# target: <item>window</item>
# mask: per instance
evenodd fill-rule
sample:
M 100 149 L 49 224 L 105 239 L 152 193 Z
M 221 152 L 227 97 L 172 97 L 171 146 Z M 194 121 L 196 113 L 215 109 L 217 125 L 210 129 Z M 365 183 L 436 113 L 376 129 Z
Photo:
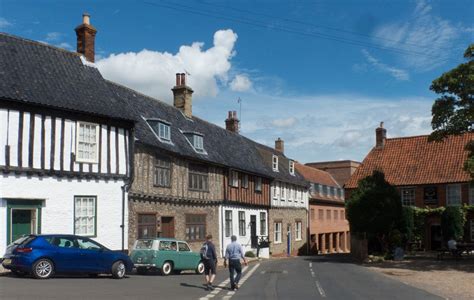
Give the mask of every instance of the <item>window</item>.
M 318 217 L 320 220 L 324 220 L 324 213 L 323 209 L 319 209 L 318 212 Z
M 186 214 L 185 217 L 186 222 L 185 226 L 185 232 L 186 240 L 191 241 L 201 241 L 205 240 L 206 232 L 206 215 L 204 214 Z
M 277 184 L 274 182 L 272 186 L 273 194 L 273 198 L 276 199 L 278 198 L 278 195 Z
M 266 213 L 264 212 L 260 212 L 260 235 L 262 236 L 266 235 Z
M 299 241 L 300 240 L 303 238 L 300 236 L 302 236 L 301 232 L 302 228 L 302 222 L 300 221 L 296 221 L 295 232 L 295 240 Z
M 203 143 L 203 136 L 195 134 L 194 133 L 193 140 L 193 147 L 198 151 L 202 151 L 204 150 Z
M 470 184 L 469 187 L 469 203 L 470 205 L 474 205 L 474 184 Z
M 208 170 L 206 166 L 199 165 L 195 164 L 189 164 L 189 179 L 188 186 L 190 190 L 204 191 L 208 191 Z
M 157 219 L 156 214 L 138 214 L 137 220 L 138 238 L 138 239 L 147 238 L 155 238 L 157 235 Z
M 340 219 L 343 220 L 345 219 L 345 215 L 344 210 L 341 210 L 340 213 Z
M 280 222 L 275 222 L 274 225 L 275 225 L 274 238 L 274 243 L 281 243 L 282 241 L 282 223 Z
M 454 184 L 450 185 L 447 185 L 447 205 L 461 205 L 461 185 L 459 184 Z
M 291 175 L 295 175 L 294 161 L 291 161 L 290 159 L 289 164 L 289 172 Z
M 233 231 L 232 230 L 232 211 L 230 210 L 226 210 L 225 213 L 225 235 L 226 237 L 230 237 L 231 236 Z
M 331 210 L 327 210 L 326 213 L 326 218 L 327 220 L 331 220 Z
M 162 122 L 158 122 L 158 132 L 159 138 L 169 141 L 170 141 L 170 125 Z
M 183 252 L 189 252 L 191 251 L 189 247 L 186 243 L 180 242 L 178 242 L 178 251 Z
M 98 251 L 102 249 L 102 248 L 100 245 L 89 239 L 83 238 L 76 238 L 77 246 L 80 249 L 84 249 Z
M 322 196 L 329 196 L 328 186 L 324 185 L 322 185 Z
M 75 214 L 74 215 L 74 234 L 78 235 L 89 236 L 96 236 L 96 202 L 97 198 L 94 196 L 75 196 L 74 199 Z
M 256 192 L 261 192 L 262 190 L 262 178 L 260 177 L 255 177 L 255 186 L 254 188 Z
M 159 251 L 176 251 L 176 242 L 168 241 L 160 241 L 159 247 Z
M 239 236 L 246 236 L 246 222 L 245 213 L 244 211 L 240 211 L 238 212 L 239 222 Z
M 248 175 L 246 174 L 242 174 L 242 187 L 244 188 L 248 188 Z
M 239 185 L 239 173 L 236 171 L 231 170 L 230 172 L 229 185 L 233 187 L 238 187 Z
M 170 161 L 165 159 L 155 158 L 154 180 L 154 184 L 155 186 L 164 187 L 170 187 L 171 185 L 171 163 Z
M 409 206 L 415 206 L 415 201 L 416 189 L 414 188 L 404 188 L 402 189 L 401 190 L 401 195 L 402 205 Z
M 334 220 L 338 220 L 338 217 L 339 215 L 337 210 L 334 210 L 333 212 Z
M 77 122 L 77 142 L 76 146 L 77 150 L 76 157 L 76 161 L 80 162 L 93 163 L 98 163 L 98 151 L 99 135 L 98 130 L 101 128 L 96 124 L 87 123 L 81 122 Z
M 335 187 L 329 187 L 330 191 L 330 196 L 334 198 L 335 196 Z
M 311 220 L 314 220 L 315 218 L 315 212 L 313 208 L 311 208 L 310 211 L 310 216 Z
M 281 195 L 281 200 L 284 201 L 286 197 L 286 188 L 285 184 L 281 183 L 280 187 Z
M 272 157 L 272 165 L 273 171 L 279 172 L 278 171 L 278 156 L 274 155 Z
M 47 241 L 52 245 L 63 248 L 76 248 L 77 246 L 73 238 L 65 237 L 52 237 L 50 238 L 46 238 Z M 25 244 L 27 243 L 22 243 Z

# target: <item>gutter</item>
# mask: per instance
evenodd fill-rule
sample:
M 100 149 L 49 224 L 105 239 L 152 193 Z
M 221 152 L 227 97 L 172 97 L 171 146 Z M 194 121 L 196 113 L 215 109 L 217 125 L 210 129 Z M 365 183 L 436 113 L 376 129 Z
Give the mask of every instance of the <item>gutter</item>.
M 126 197 L 127 192 L 129 191 L 134 180 L 134 155 L 135 135 L 135 131 L 133 127 L 129 133 L 129 137 L 128 142 L 129 140 L 128 148 L 129 154 L 128 152 L 129 158 L 129 176 L 124 185 L 121 187 L 122 191 L 122 218 L 120 227 L 122 232 L 121 243 L 121 249 L 123 253 L 125 250 L 125 205 L 127 200 Z

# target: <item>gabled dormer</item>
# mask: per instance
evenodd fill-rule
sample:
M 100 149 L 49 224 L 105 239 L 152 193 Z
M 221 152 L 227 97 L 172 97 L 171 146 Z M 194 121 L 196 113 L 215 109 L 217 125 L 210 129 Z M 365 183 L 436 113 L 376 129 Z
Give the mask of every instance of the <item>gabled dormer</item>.
M 171 137 L 171 123 L 165 120 L 160 119 L 156 118 L 152 118 L 146 119 L 144 118 L 152 130 L 159 141 L 172 144 Z
M 195 151 L 200 154 L 204 154 L 208 155 L 204 147 L 204 135 L 200 133 L 196 132 L 183 132 L 189 144 L 193 147 L 194 151 Z

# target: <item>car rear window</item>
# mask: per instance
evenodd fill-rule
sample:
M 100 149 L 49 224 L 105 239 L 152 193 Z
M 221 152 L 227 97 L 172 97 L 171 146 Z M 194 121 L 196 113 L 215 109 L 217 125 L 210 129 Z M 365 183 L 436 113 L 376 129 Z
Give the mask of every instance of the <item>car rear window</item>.
M 36 238 L 36 236 L 24 236 L 22 237 L 21 237 L 13 242 L 13 244 L 18 245 L 25 245 L 27 244 Z
M 137 240 L 134 248 L 137 249 L 152 249 L 153 247 L 153 241 L 155 240 Z

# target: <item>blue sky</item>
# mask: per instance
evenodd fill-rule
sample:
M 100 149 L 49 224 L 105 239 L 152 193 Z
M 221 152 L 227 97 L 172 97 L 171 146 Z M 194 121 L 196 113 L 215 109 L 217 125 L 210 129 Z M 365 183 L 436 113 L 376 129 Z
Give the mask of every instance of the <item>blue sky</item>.
M 130 1 L 18 1 L 0 0 L 0 31 L 75 50 L 75 27 L 81 23 L 81 14 L 86 11 L 91 14 L 91 22 L 98 30 L 96 41 L 97 65 L 103 76 L 170 103 L 174 74 L 185 70 L 191 74 L 188 81 L 195 91 L 193 106 L 194 114 L 222 126 L 228 110 L 240 110 L 237 99 L 242 98 L 241 134 L 271 146 L 277 137 L 284 139 L 287 155 L 302 162 L 345 159 L 362 160 L 375 142 L 374 128 L 383 120 L 390 137 L 426 134 L 430 132 L 430 111 L 435 95 L 429 91 L 429 85 L 434 78 L 462 62 L 462 52 L 474 39 L 474 2 L 470 0 L 432 1 L 425 0 L 399 1 L 388 0 L 276 1 L 216 1 L 208 0 L 192 1 L 162 0 Z

